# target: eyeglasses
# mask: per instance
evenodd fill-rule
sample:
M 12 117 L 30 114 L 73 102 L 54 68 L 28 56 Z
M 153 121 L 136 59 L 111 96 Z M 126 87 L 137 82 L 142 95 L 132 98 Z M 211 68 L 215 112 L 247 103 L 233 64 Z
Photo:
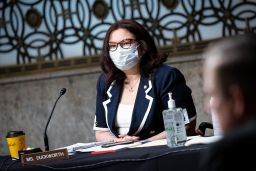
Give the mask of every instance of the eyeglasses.
M 117 43 L 111 42 L 108 43 L 108 50 L 113 52 L 114 51 L 117 49 L 118 45 L 118 44 L 124 49 L 128 49 L 132 47 L 132 45 L 140 44 L 134 39 L 125 39 Z

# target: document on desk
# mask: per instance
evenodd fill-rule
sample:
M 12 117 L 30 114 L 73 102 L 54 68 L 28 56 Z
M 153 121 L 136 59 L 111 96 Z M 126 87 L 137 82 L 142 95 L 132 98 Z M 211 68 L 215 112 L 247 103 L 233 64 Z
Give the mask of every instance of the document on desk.
M 66 148 L 68 151 L 69 155 L 71 155 L 75 153 L 76 152 L 85 152 L 110 151 L 115 151 L 123 149 L 132 148 L 146 147 L 150 146 L 165 145 L 167 144 L 166 139 L 162 139 L 164 140 L 149 141 L 151 140 L 143 140 L 135 142 L 132 142 L 121 144 L 118 143 L 113 145 L 112 146 L 113 142 L 100 142 L 82 143 L 77 143 L 69 146 L 63 147 L 61 148 Z
M 68 150 L 68 154 L 71 155 L 75 153 L 77 151 L 84 149 L 90 149 L 94 147 L 99 147 L 97 146 L 101 147 L 101 145 L 103 145 L 108 144 L 113 142 L 92 142 L 90 143 L 78 143 L 68 146 L 59 148 L 57 149 L 61 149 L 66 148 Z
M 115 150 L 117 150 L 127 148 L 133 144 L 124 144 L 122 145 L 117 145 L 105 148 L 104 148 L 101 146 L 96 146 L 89 148 L 79 149 L 76 151 L 81 152 L 87 152 L 100 151 Z
M 122 150 L 120 149 L 135 148 L 137 146 L 151 142 L 148 140 L 142 140 L 140 141 L 130 143 L 126 143 L 117 145 L 109 146 L 111 147 L 95 146 L 90 148 L 80 149 L 76 151 L 82 152 L 103 151 Z
M 199 136 L 194 136 L 188 137 L 187 142 L 186 141 L 185 146 L 188 146 L 198 144 L 208 144 L 218 141 L 223 137 L 221 136 L 213 136 L 205 137 L 201 136 L 197 135 Z
M 132 147 L 129 148 L 136 148 L 145 147 L 158 146 L 163 145 L 167 145 L 167 140 L 165 139 L 159 139 L 161 140 L 148 141 L 150 142 L 140 144 L 136 146 Z
M 151 141 L 147 140 L 143 140 L 135 142 L 122 144 L 118 145 L 117 144 L 111 145 L 114 143 L 112 142 L 102 142 L 82 143 L 78 143 L 62 148 L 67 148 L 70 156 L 72 154 L 75 152 L 86 152 L 105 151 L 113 151 L 129 148 L 134 148 L 147 147 L 154 146 L 167 145 L 167 140 L 165 139 L 161 139 L 159 140 Z M 189 136 L 191 137 L 187 137 L 187 141 L 185 145 L 186 146 L 188 146 L 194 144 L 205 144 L 216 141 L 221 138 L 219 137 L 207 137 L 193 136 Z M 105 144 L 105 148 L 104 146 Z

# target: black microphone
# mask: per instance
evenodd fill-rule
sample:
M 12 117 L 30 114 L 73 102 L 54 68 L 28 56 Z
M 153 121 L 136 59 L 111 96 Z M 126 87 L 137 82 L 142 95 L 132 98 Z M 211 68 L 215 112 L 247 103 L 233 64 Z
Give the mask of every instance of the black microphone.
M 66 88 L 62 88 L 60 92 L 59 96 L 55 102 L 55 103 L 52 110 L 47 122 L 45 129 L 44 136 L 45 151 L 49 151 L 49 146 L 47 132 L 47 128 L 51 119 L 53 112 L 57 103 L 61 96 L 65 94 L 66 92 Z

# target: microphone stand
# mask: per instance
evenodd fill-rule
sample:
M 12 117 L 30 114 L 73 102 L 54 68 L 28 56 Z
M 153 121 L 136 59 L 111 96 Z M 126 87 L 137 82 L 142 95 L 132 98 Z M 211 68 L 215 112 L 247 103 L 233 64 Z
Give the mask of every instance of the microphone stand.
M 49 151 L 49 145 L 47 133 L 47 129 L 52 116 L 54 110 L 57 103 L 61 96 L 65 94 L 66 90 L 65 88 L 62 88 L 60 92 L 60 94 L 56 101 L 55 102 L 55 103 L 52 110 L 47 122 L 45 129 L 44 136 L 45 151 Z

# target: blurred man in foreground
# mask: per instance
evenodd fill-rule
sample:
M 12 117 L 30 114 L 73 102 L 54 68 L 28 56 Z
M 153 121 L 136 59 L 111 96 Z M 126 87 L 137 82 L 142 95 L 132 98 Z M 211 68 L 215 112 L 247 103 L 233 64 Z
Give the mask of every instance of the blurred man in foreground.
M 255 158 L 256 150 L 256 73 L 256 34 L 247 34 L 225 39 L 208 48 L 205 54 L 206 59 L 204 66 L 204 89 L 207 96 L 214 97 L 212 109 L 217 113 L 221 128 L 223 131 L 224 137 L 219 141 L 211 145 L 209 149 L 202 158 L 202 162 L 201 169 L 209 171 L 214 170 L 229 170 L 233 169 L 240 170 L 256 170 L 256 162 Z

